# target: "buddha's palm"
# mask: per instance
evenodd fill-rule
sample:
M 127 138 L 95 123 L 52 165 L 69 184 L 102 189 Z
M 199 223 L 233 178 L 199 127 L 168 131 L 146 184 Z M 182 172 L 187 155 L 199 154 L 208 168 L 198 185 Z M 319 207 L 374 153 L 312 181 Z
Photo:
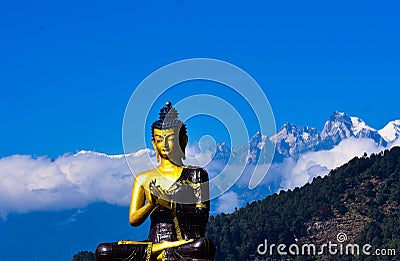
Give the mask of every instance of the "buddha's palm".
M 174 191 L 165 189 L 159 185 L 156 184 L 156 180 L 152 180 L 149 184 L 149 186 L 150 192 L 152 196 L 158 204 L 168 208 L 171 209 L 173 195 L 174 193 Z

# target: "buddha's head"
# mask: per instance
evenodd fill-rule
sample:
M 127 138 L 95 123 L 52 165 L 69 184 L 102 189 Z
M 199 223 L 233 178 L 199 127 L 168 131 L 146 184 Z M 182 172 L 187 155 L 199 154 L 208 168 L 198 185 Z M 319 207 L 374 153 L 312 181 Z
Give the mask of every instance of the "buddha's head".
M 185 150 L 188 140 L 185 123 L 178 119 L 178 113 L 176 109 L 172 107 L 171 102 L 166 102 L 166 106 L 161 109 L 159 115 L 159 120 L 155 121 L 151 126 L 152 130 L 152 143 L 156 152 L 157 160 L 160 158 L 169 160 L 177 165 L 183 165 L 182 160 L 185 159 Z

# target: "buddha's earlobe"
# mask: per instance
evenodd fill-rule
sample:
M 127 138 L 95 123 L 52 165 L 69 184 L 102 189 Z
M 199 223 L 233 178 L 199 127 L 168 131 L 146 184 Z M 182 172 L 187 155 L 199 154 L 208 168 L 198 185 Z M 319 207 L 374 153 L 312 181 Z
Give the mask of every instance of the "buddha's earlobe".
M 184 148 L 182 151 L 181 149 L 181 159 L 184 160 L 186 159 L 185 150 Z

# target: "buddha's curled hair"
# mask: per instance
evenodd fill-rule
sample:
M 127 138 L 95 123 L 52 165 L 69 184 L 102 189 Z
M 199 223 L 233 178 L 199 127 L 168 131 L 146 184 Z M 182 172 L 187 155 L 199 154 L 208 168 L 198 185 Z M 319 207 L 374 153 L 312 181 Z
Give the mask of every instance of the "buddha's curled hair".
M 179 133 L 179 142 L 181 149 L 184 154 L 187 141 L 187 131 L 186 126 L 182 121 L 178 119 L 178 115 L 179 115 L 178 111 L 173 107 L 172 106 L 171 102 L 167 101 L 165 106 L 160 110 L 159 115 L 159 119 L 152 123 L 151 127 L 152 131 L 152 137 L 154 141 L 154 129 L 164 130 L 173 128 L 174 129 Z

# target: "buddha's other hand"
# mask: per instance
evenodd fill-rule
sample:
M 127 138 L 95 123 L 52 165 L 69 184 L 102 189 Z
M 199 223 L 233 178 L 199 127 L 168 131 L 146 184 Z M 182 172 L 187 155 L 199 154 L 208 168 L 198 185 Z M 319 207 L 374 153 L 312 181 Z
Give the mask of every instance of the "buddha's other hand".
M 156 180 L 154 179 L 149 183 L 149 187 L 150 193 L 152 198 L 154 198 L 154 203 L 155 201 L 157 205 L 158 204 L 169 209 L 173 208 L 172 207 L 172 201 L 171 194 L 166 190 L 159 185 L 156 184 Z

